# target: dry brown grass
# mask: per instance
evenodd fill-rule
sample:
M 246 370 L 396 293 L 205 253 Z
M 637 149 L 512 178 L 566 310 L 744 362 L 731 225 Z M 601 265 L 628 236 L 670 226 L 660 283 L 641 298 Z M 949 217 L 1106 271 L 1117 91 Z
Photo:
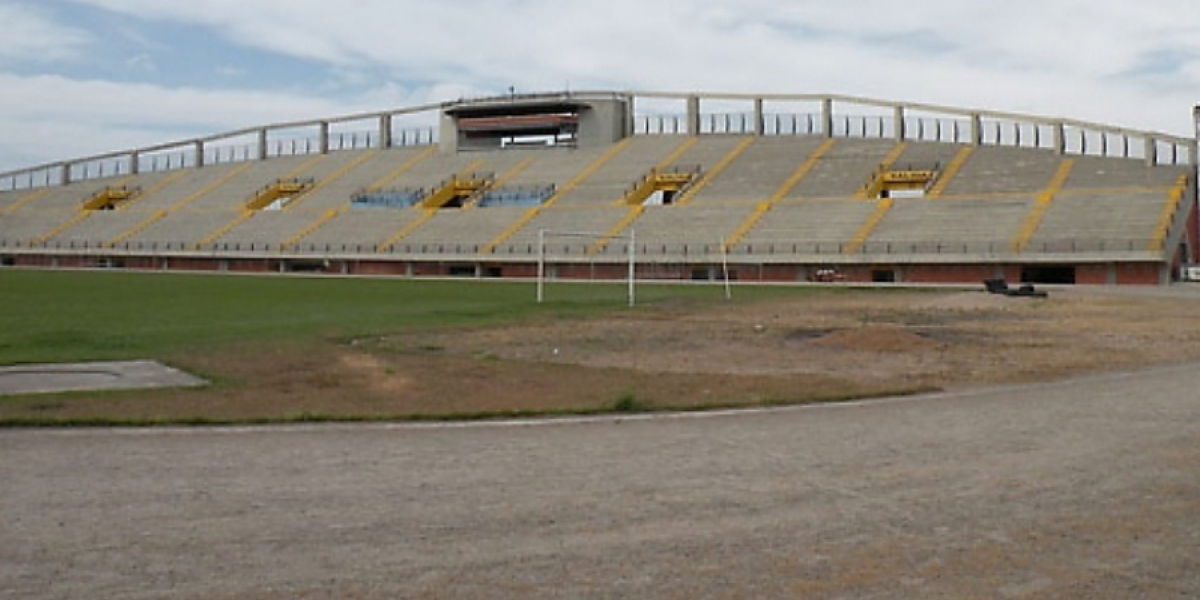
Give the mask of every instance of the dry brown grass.
M 684 305 L 594 319 L 411 334 L 341 343 L 332 341 L 286 345 L 246 344 L 220 353 L 164 357 L 177 366 L 217 379 L 209 389 L 10 399 L 0 404 L 0 420 L 216 421 L 277 420 L 312 417 L 359 418 L 451 417 L 605 410 L 624 398 L 637 400 L 636 406 L 666 409 L 812 402 L 931 389 L 1053 379 L 1086 372 L 1126 369 L 1200 359 L 1200 323 L 1191 317 L 1197 303 L 1187 299 L 1110 296 L 1071 292 L 1040 300 L 957 292 L 887 294 L 860 292 L 740 305 L 701 308 Z

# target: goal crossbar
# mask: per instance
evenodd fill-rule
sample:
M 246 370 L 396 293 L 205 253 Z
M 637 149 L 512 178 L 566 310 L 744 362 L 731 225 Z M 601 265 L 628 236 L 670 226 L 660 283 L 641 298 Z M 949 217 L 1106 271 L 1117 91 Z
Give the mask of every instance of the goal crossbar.
M 544 303 L 544 290 L 546 278 L 546 237 L 585 237 L 606 240 L 628 240 L 628 255 L 627 292 L 628 306 L 633 307 L 636 303 L 635 277 L 636 273 L 636 232 L 631 230 L 626 234 L 613 234 L 606 232 L 572 231 L 564 231 L 540 229 L 538 233 L 537 294 L 537 303 Z

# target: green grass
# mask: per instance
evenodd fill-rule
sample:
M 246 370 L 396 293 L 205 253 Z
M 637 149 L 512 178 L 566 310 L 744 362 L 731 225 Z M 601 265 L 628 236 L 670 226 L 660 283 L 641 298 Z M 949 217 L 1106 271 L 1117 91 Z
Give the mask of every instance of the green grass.
M 140 358 L 161 358 L 182 353 L 214 351 L 226 345 L 249 341 L 305 338 L 326 339 L 388 334 L 407 330 L 517 321 L 535 318 L 563 318 L 629 310 L 624 304 L 625 287 L 621 284 L 553 283 L 547 290 L 547 303 L 535 303 L 533 282 L 326 278 L 123 272 L 0 270 L 0 365 Z M 673 302 L 720 303 L 724 294 L 719 285 L 638 285 L 639 310 L 669 310 Z M 750 286 L 737 289 L 735 302 L 813 292 L 787 287 Z

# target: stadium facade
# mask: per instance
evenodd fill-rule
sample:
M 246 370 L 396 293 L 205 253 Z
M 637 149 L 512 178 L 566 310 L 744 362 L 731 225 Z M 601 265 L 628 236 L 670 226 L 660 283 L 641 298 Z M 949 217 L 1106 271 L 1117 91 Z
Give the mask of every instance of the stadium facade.
M 0 264 L 14 266 L 488 277 L 530 277 L 543 265 L 552 278 L 624 278 L 631 256 L 639 279 L 711 279 L 727 276 L 746 281 L 973 282 L 993 278 L 1040 283 L 1164 284 L 1185 276 L 1200 257 L 1196 139 L 1065 119 L 841 96 L 632 92 L 567 92 L 474 99 L 302 122 L 272 124 L 196 139 L 43 165 L 0 174 Z

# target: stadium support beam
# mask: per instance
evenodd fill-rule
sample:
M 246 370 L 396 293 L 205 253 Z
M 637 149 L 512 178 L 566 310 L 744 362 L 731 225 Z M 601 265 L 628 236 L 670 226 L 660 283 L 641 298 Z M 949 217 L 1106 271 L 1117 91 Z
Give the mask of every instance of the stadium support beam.
M 824 98 L 821 102 L 821 114 L 822 134 L 828 138 L 833 137 L 833 98 Z
M 896 105 L 894 108 L 894 124 L 895 138 L 897 142 L 902 142 L 906 140 L 905 110 L 903 105 Z
M 268 130 L 264 128 L 257 131 L 258 160 L 267 160 L 269 151 L 268 144 Z
M 765 135 L 765 122 L 763 100 L 762 98 L 756 98 L 754 101 L 754 134 L 757 136 L 761 136 Z
M 392 123 L 393 119 L 391 114 L 386 113 L 379 116 L 378 149 L 387 149 L 391 147 L 393 143 L 392 132 Z
M 701 116 L 700 111 L 700 96 L 692 95 L 686 99 L 687 124 L 688 134 L 693 136 L 700 135 Z

